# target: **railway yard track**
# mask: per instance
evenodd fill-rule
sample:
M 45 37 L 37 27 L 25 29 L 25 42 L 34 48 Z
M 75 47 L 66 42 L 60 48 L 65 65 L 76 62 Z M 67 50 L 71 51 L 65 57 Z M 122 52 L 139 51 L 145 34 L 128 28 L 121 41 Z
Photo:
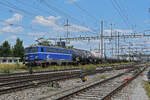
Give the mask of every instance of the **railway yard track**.
M 80 73 L 81 71 L 77 69 L 76 70 L 58 71 L 54 72 L 50 72 L 40 73 L 41 74 L 36 73 L 32 75 L 23 75 L 17 76 L 19 75 L 15 76 L 8 76 L 5 78 L 1 78 L 0 76 L 0 95 L 9 93 L 18 91 L 30 88 L 38 87 L 39 86 L 46 83 L 46 84 L 54 81 L 58 81 L 68 79 L 74 78 L 78 78 L 80 77 Z M 104 72 L 113 70 L 130 69 L 131 71 L 131 68 L 138 69 L 139 67 L 139 65 L 133 67 L 132 65 L 127 65 L 129 66 L 124 66 L 108 67 L 100 68 L 94 71 L 90 72 L 86 72 L 86 75 L 92 75 L 98 73 L 104 73 Z
M 4 78 L 0 78 L 0 83 L 1 81 L 0 88 L 0 95 L 3 94 L 12 92 L 25 89 L 35 87 L 41 84 L 48 83 L 53 81 L 57 81 L 71 78 L 76 77 L 80 76 L 79 75 L 79 73 L 80 71 L 67 71 L 63 72 L 50 73 L 42 74 L 33 75 L 21 76 L 14 77 Z
M 49 70 L 43 71 L 45 70 L 41 71 L 33 71 L 33 73 L 31 74 L 39 74 L 53 72 L 66 71 L 70 71 L 79 70 L 79 68 L 72 68 L 68 69 L 61 69 L 53 70 Z M 15 77 L 20 76 L 31 75 L 29 72 L 19 72 L 21 73 L 17 72 L 19 73 L 14 73 L 4 74 L 0 74 L 0 78 L 3 77 L 1 78 L 7 77 L 5 78 L 10 77 L 14 76 L 12 77 L 17 76 Z
M 56 94 L 48 97 L 39 99 L 40 100 L 111 100 L 111 97 L 120 90 L 128 84 L 134 79 L 142 72 L 144 71 L 146 67 L 143 67 L 139 69 L 134 68 L 124 72 L 125 73 L 121 73 L 117 75 L 115 75 L 112 77 L 106 79 L 102 81 L 98 81 L 81 86 L 65 91 L 64 91 L 61 93 Z M 127 82 L 124 82 L 121 80 L 128 77 L 131 77 L 131 79 L 126 81 Z
M 41 71 L 33 72 L 33 74 L 26 73 L 22 73 L 6 74 L 0 74 L 0 83 L 4 83 L 18 80 L 25 80 L 29 79 L 29 80 L 33 78 L 36 79 L 38 79 L 44 77 L 51 77 L 51 76 L 53 77 L 58 76 L 62 76 L 64 74 L 65 76 L 68 72 L 69 73 L 73 74 L 75 72 L 80 73 L 80 69 L 64 69 L 62 70 L 55 70 L 45 71 Z M 124 69 L 132 67 L 132 65 L 123 65 L 121 66 L 115 66 L 111 67 L 109 66 L 97 68 L 96 72 L 100 72 L 107 71 L 115 69 L 116 70 Z M 95 73 L 94 71 L 93 74 Z
M 33 75 L 36 74 L 48 73 L 53 72 L 51 73 L 56 72 L 69 71 L 80 70 L 80 68 L 72 68 L 68 69 L 63 69 L 53 70 L 39 71 L 33 71 L 32 75 L 33 74 Z M 0 74 L 0 78 L 7 78 L 11 77 L 24 76 L 31 75 L 29 72 L 22 72 L 18 73 L 14 73 L 4 74 Z M 129 67 L 133 65 L 131 64 L 127 64 L 129 65 L 120 65 L 120 68 L 123 67 L 121 68 L 125 67 Z M 112 66 L 115 68 L 116 70 L 118 66 L 114 67 L 116 66 Z M 108 66 L 105 66 L 104 68 L 108 68 Z M 111 66 L 109 66 L 109 67 L 113 67 Z

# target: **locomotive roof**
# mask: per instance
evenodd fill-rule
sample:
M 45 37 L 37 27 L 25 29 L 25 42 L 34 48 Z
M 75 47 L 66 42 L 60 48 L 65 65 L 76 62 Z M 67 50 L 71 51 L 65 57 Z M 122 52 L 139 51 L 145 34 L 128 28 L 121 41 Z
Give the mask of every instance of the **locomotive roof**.
M 90 52 L 91 51 L 80 49 L 74 48 L 70 49 L 57 46 L 50 46 L 38 45 L 33 45 L 35 46 L 30 46 L 25 48 L 38 47 L 48 47 L 57 48 L 70 50 L 75 50 L 82 51 L 86 51 Z
M 49 47 L 54 48 L 63 49 L 72 50 L 70 49 L 61 47 L 55 46 L 46 46 L 40 45 L 37 45 L 33 46 L 26 47 L 26 48 L 39 47 Z

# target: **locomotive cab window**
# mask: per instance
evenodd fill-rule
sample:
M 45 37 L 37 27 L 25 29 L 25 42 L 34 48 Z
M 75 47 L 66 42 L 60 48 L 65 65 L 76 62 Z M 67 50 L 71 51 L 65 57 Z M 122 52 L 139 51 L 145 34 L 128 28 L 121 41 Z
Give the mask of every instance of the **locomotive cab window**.
M 41 48 L 41 52 L 44 52 L 44 50 L 45 49 Z

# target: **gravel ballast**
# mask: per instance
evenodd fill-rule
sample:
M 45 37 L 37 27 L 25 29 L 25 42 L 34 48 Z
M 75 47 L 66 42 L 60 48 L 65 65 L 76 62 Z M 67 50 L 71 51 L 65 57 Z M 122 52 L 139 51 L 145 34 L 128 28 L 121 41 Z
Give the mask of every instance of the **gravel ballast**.
M 39 87 L 35 88 L 32 88 L 24 90 L 11 93 L 2 95 L 0 96 L 0 100 L 36 100 L 40 98 L 55 94 L 56 93 L 67 89 L 72 88 L 76 86 L 80 86 L 81 85 L 89 83 L 87 82 L 92 82 L 96 80 L 100 80 L 105 77 L 106 78 L 111 77 L 113 75 L 117 75 L 115 74 L 121 73 L 127 70 L 125 69 L 123 70 L 115 70 L 102 73 L 98 73 L 94 75 L 88 76 L 87 77 L 87 81 L 83 83 L 84 82 L 81 82 L 80 78 L 71 79 L 62 81 L 59 81 L 59 84 L 60 88 L 52 88 L 50 84 L 43 85 Z
M 146 71 L 145 71 L 139 76 L 134 80 L 127 86 L 124 88 L 117 94 L 111 99 L 114 100 L 149 100 L 148 95 L 147 97 L 146 92 L 143 87 L 143 82 L 146 81 L 147 81 L 147 75 L 146 77 L 148 70 L 149 72 L 150 68 L 147 68 Z

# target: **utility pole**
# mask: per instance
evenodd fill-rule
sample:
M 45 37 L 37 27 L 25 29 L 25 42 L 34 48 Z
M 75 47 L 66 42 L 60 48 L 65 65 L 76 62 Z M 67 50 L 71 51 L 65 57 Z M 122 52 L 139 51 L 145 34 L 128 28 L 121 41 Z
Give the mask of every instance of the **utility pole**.
M 128 46 L 129 55 L 129 59 L 131 62 L 131 53 L 130 55 L 131 51 L 130 45 L 131 43 L 129 41 L 129 48 Z
M 119 48 L 120 44 L 119 37 L 120 32 L 118 32 L 118 61 L 119 59 L 119 52 L 120 46 Z
M 100 52 L 101 49 L 100 50 L 101 47 L 100 43 L 99 42 L 98 52 L 101 53 L 101 50 Z
M 101 60 L 103 57 L 103 21 L 101 21 Z
M 106 43 L 104 43 L 104 57 L 106 61 Z
M 110 24 L 111 28 L 111 36 L 112 38 L 113 29 L 112 31 L 112 26 L 113 24 L 112 23 Z
M 67 29 L 67 33 L 66 31 L 67 35 L 67 39 L 66 41 L 68 44 L 69 40 L 68 42 L 69 34 L 69 25 L 70 27 L 69 23 L 68 18 L 65 25 L 64 25 Z
M 112 26 L 113 24 L 112 23 L 110 24 L 111 28 L 111 40 L 114 39 L 112 38 L 113 34 L 112 36 L 113 32 Z M 113 42 L 111 41 L 112 43 L 112 58 L 113 56 Z
M 115 31 L 115 38 L 116 36 L 115 41 L 115 57 L 117 57 L 117 31 Z

